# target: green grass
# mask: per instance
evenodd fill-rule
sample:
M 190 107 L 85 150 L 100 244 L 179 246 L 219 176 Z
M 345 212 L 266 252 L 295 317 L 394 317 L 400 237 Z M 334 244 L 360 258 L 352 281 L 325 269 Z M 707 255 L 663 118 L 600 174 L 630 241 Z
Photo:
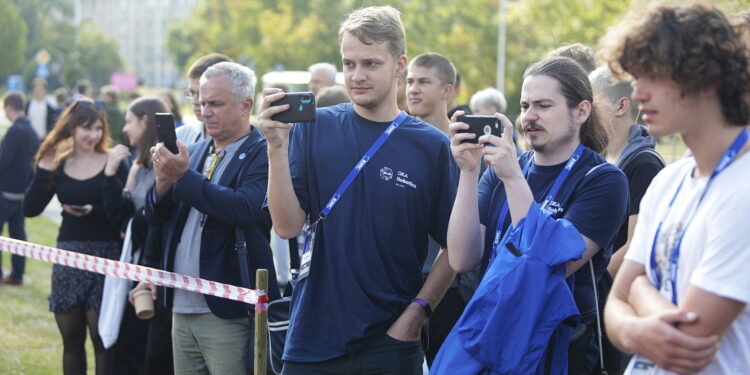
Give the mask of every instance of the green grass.
M 0 375 L 28 375 L 62 374 L 62 341 L 55 322 L 53 314 L 49 312 L 47 298 L 50 289 L 51 263 L 27 259 L 23 287 L 0 286 L 0 340 Z M 44 217 L 26 219 L 26 229 L 29 242 L 50 246 L 54 246 L 58 232 L 58 225 Z M 94 361 L 93 350 L 89 340 L 87 340 L 87 357 L 88 373 L 94 374 Z M 10 254 L 2 252 L 4 273 L 6 276 L 11 268 Z M 3 230 L 3 236 L 7 236 L 7 230 Z

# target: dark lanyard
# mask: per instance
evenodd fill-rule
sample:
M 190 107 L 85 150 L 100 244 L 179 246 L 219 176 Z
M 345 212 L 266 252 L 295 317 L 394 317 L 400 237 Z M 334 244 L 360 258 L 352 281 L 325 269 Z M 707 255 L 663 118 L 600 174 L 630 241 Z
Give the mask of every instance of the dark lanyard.
M 319 215 L 318 221 L 326 218 L 341 197 L 364 167 L 377 152 L 390 136 L 403 122 L 406 119 L 407 115 L 403 110 L 399 115 L 387 128 L 371 146 L 365 154 L 341 183 L 326 205 L 321 211 Z
M 711 174 L 707 183 L 697 202 L 688 215 L 682 230 L 678 238 L 674 249 L 670 258 L 670 266 L 669 270 L 670 284 L 672 288 L 672 303 L 677 305 L 677 298 L 676 287 L 678 264 L 680 254 L 681 244 L 688 227 L 716 176 L 724 170 L 733 161 L 748 139 L 748 131 L 744 128 L 738 135 L 723 156 Z M 694 169 L 691 169 L 681 181 L 667 207 L 664 215 L 659 223 L 653 240 L 650 257 L 650 264 L 656 289 L 661 290 L 661 276 L 657 266 L 655 257 L 656 247 L 662 227 L 669 214 L 676 199 L 686 179 L 692 174 Z
M 557 177 L 545 199 L 541 205 L 541 209 L 544 210 L 554 198 L 557 193 L 582 155 L 584 148 L 583 144 L 579 144 L 575 151 Z M 507 191 L 506 192 L 506 200 L 499 214 L 492 248 L 491 257 L 495 256 L 496 249 L 499 244 L 502 237 L 502 229 L 508 214 L 509 208 L 508 204 Z M 524 177 L 527 177 L 528 172 L 533 160 L 533 156 L 530 157 L 523 170 Z

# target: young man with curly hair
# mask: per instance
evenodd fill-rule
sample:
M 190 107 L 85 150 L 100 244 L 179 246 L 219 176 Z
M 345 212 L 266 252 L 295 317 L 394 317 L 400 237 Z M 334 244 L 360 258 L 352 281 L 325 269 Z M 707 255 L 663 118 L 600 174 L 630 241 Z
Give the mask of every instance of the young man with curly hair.
M 621 350 L 636 353 L 625 374 L 669 374 L 673 373 L 733 374 L 750 373 L 750 273 L 745 269 L 750 261 L 750 247 L 746 238 L 746 220 L 750 205 L 750 163 L 748 134 L 744 127 L 750 118 L 750 78 L 748 49 L 740 34 L 723 13 L 707 3 L 698 2 L 679 6 L 655 5 L 644 14 L 633 14 L 607 36 L 603 55 L 614 72 L 628 72 L 634 79 L 633 99 L 639 102 L 644 121 L 653 135 L 658 137 L 679 133 L 693 155 L 668 166 L 656 177 L 643 198 L 638 222 L 630 249 L 617 276 L 606 307 L 605 318 L 609 336 Z

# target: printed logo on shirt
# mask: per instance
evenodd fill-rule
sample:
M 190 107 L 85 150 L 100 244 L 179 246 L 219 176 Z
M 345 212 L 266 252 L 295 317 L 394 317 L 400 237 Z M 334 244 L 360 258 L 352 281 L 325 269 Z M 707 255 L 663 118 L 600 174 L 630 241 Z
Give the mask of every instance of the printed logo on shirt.
M 409 177 L 407 173 L 402 171 L 398 171 L 396 179 L 396 185 L 402 187 L 408 186 L 414 189 L 417 189 L 417 185 L 413 182 L 409 180 Z
M 380 178 L 384 180 L 385 181 L 390 181 L 393 177 L 393 170 L 387 167 L 384 167 L 380 169 Z
M 555 216 L 564 211 L 564 210 L 560 203 L 556 201 L 552 200 L 548 204 L 544 210 L 546 212 L 552 216 L 554 217 Z

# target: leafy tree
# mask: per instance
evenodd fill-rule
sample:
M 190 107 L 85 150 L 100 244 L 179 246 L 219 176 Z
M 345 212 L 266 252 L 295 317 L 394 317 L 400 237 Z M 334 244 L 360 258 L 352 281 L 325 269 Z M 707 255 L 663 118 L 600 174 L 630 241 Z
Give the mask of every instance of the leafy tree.
M 77 32 L 74 25 L 69 20 L 73 13 L 72 1 L 68 0 L 12 0 L 20 10 L 21 16 L 28 27 L 28 32 L 26 36 L 26 49 L 24 57 L 24 65 L 22 69 L 24 80 L 27 84 L 34 78 L 36 69 L 35 54 L 41 49 L 46 49 L 50 54 L 52 58 L 50 65 L 52 73 L 48 80 L 52 88 L 61 85 L 61 73 L 65 63 L 65 57 L 75 49 Z
M 0 12 L 3 16 L 3 26 L 0 30 L 0 46 L 3 46 L 3 57 L 0 61 L 0 78 L 16 73 L 22 65 L 24 60 L 24 54 L 26 50 L 26 44 L 27 26 L 20 14 L 18 7 L 9 0 L 0 0 Z
M 89 80 L 96 86 L 100 87 L 108 83 L 110 74 L 117 71 L 121 70 L 123 66 L 123 62 L 119 52 L 119 43 L 113 38 L 105 35 L 100 32 L 90 20 L 81 24 L 79 31 L 79 35 L 80 41 L 76 49 L 72 59 L 68 59 L 65 73 L 66 83 L 71 86 L 80 78 L 85 78 Z

